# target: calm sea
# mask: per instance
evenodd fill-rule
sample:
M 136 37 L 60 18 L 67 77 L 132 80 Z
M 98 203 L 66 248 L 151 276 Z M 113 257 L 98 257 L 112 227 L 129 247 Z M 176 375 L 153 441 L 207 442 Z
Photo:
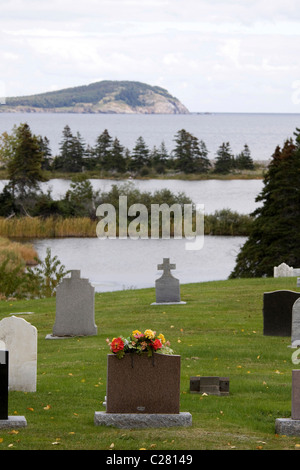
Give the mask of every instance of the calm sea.
M 229 142 L 232 150 L 235 155 L 243 149 L 244 144 L 248 144 L 253 160 L 268 160 L 273 153 L 277 145 L 282 145 L 285 139 L 292 137 L 296 127 L 300 128 L 300 114 L 249 114 L 227 113 L 205 114 L 175 115 L 161 115 L 79 114 L 63 114 L 41 113 L 32 114 L 14 113 L 0 113 L 0 135 L 5 131 L 10 133 L 14 125 L 27 122 L 35 134 L 45 136 L 49 139 L 53 155 L 59 153 L 59 144 L 62 138 L 62 132 L 65 125 L 69 125 L 73 134 L 80 133 L 86 144 L 93 146 L 97 137 L 107 128 L 112 138 L 117 137 L 123 146 L 131 150 L 134 146 L 138 137 L 142 136 L 150 149 L 164 142 L 170 152 L 174 147 L 174 136 L 180 129 L 184 129 L 205 142 L 211 159 L 215 158 L 215 152 L 223 142 Z

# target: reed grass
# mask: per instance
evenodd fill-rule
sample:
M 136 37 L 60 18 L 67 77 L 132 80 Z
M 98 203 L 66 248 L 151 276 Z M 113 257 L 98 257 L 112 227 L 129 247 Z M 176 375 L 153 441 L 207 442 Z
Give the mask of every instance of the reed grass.
M 75 218 L 51 217 L 44 218 L 38 217 L 26 217 L 6 219 L 2 217 L 0 219 L 0 236 L 12 238 L 48 238 L 71 237 L 96 237 L 96 228 L 97 222 L 87 217 Z
M 11 238 L 52 238 L 75 237 L 97 237 L 96 229 L 98 220 L 93 220 L 88 217 L 65 217 L 50 216 L 46 218 L 38 217 L 18 217 L 7 219 L 0 216 L 0 236 Z M 225 209 L 211 214 L 205 215 L 204 224 L 204 235 L 247 236 L 251 228 L 252 219 L 249 215 L 239 214 L 228 209 Z M 170 226 L 170 235 L 173 236 L 174 228 L 174 220 L 171 219 Z M 196 230 L 195 216 L 193 219 L 192 230 Z M 149 220 L 149 238 L 151 235 L 151 223 Z M 118 219 L 116 222 L 117 235 L 118 237 Z M 184 228 L 182 225 L 182 233 L 184 236 Z M 161 226 L 160 228 L 160 237 L 161 235 Z
M 6 238 L 0 238 L 0 261 L 3 261 L 6 256 L 11 257 L 10 255 L 14 254 L 14 259 L 23 262 L 27 265 L 35 265 L 36 263 L 37 253 L 33 246 L 29 243 L 21 243 L 10 240 Z

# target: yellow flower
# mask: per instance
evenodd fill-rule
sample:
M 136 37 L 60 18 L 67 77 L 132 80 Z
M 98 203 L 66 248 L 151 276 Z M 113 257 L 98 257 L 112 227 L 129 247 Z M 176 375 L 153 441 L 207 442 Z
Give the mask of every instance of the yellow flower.
M 132 336 L 139 335 L 142 333 L 138 330 L 134 330 L 132 333 Z
M 166 343 L 165 342 L 165 338 L 163 334 L 159 334 L 158 337 L 158 339 L 160 339 L 162 344 Z
M 149 329 L 148 329 L 146 330 L 145 330 L 144 334 L 146 338 L 150 339 L 154 339 L 155 335 L 155 332 Z

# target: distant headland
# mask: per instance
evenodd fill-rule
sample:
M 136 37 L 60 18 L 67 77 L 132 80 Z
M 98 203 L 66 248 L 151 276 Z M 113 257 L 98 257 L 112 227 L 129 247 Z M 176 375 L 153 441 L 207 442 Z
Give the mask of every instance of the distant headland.
M 110 81 L 106 80 L 83 86 L 69 88 L 27 96 L 13 97 L 7 97 L 4 104 L 0 105 L 0 112 L 19 112 L 32 113 L 37 112 L 50 113 L 95 113 L 118 114 L 189 114 L 189 110 L 176 98 L 163 88 L 133 81 Z

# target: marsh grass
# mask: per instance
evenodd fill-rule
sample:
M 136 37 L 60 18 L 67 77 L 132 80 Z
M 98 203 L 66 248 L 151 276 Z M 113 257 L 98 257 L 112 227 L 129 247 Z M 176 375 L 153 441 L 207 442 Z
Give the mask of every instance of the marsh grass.
M 263 336 L 262 300 L 264 292 L 280 289 L 296 290 L 296 278 L 234 280 L 181 285 L 181 296 L 187 305 L 151 306 L 155 295 L 154 289 L 128 290 L 119 292 L 95 294 L 95 320 L 98 327 L 98 335 L 91 337 L 79 337 L 62 340 L 45 340 L 46 334 L 51 333 L 55 319 L 55 299 L 47 299 L 11 302 L 0 301 L 0 319 L 14 313 L 30 311 L 35 313 L 22 317 L 38 328 L 38 376 L 36 393 L 9 392 L 9 414 L 17 413 L 26 417 L 28 425 L 13 435 L 7 430 L 0 430 L 0 449 L 35 449 L 56 450 L 61 449 L 138 450 L 142 448 L 150 450 L 245 450 L 260 449 L 271 450 L 296 449 L 300 444 L 300 438 L 275 435 L 275 419 L 291 416 L 291 370 L 296 367 L 291 362 L 290 338 Z M 120 335 L 128 336 L 133 329 L 142 329 L 150 328 L 163 333 L 177 354 L 181 355 L 181 382 L 180 409 L 192 413 L 192 427 L 136 430 L 123 430 L 93 425 L 94 411 L 104 411 L 102 402 L 106 393 L 106 364 L 108 349 L 105 339 Z M 195 375 L 226 376 L 230 378 L 230 395 L 224 397 L 193 394 L 189 392 L 190 377 Z M 145 376 L 145 387 L 151 387 L 151 383 Z

